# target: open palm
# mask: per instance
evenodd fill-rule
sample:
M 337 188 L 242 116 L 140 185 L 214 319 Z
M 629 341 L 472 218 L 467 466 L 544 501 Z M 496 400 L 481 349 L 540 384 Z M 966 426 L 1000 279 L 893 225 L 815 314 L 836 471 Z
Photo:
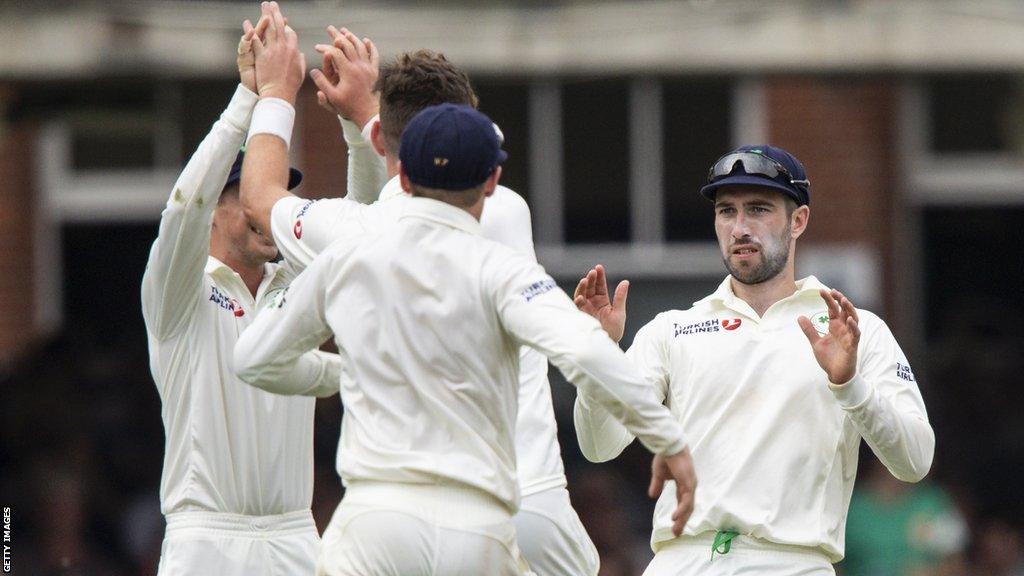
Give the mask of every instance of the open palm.
M 604 267 L 599 264 L 589 271 L 585 277 L 580 280 L 574 293 L 574 301 L 578 309 L 598 319 L 602 327 L 614 341 L 619 342 L 623 336 L 626 317 L 626 302 L 628 294 L 629 282 L 625 280 L 619 283 L 615 290 L 614 299 L 609 298 L 607 282 Z
M 853 378 L 856 373 L 857 351 L 860 337 L 859 320 L 855 307 L 839 290 L 821 290 L 820 294 L 828 308 L 828 334 L 820 335 L 809 318 L 804 316 L 798 317 L 798 323 L 812 347 L 816 360 L 828 376 L 830 382 L 837 384 L 844 384 Z

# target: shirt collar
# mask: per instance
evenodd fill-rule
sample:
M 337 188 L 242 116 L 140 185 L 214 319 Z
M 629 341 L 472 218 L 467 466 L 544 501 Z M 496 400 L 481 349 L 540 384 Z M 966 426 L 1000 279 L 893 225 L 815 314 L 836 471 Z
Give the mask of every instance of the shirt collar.
M 400 219 L 411 218 L 420 218 L 459 229 L 474 235 L 482 235 L 480 224 L 469 212 L 441 201 L 422 197 L 411 197 Z
M 382 189 L 379 195 L 378 201 L 384 201 L 407 193 L 401 188 L 400 176 L 396 175 L 387 182 Z
M 731 282 L 732 276 L 728 275 L 719 286 L 714 293 L 694 303 L 696 305 L 705 302 L 711 303 L 718 302 L 726 306 L 732 306 L 738 298 L 733 291 Z M 829 290 L 814 275 L 796 281 L 797 289 L 795 293 L 785 299 L 797 298 L 807 293 L 817 294 L 822 289 Z
M 213 256 L 208 256 L 207 262 L 204 269 L 206 274 L 214 277 L 231 278 L 238 277 L 238 274 L 231 268 Z M 280 265 L 268 262 L 264 266 L 264 276 L 261 285 L 275 278 L 284 268 Z
M 212 276 L 218 275 L 225 272 L 229 273 L 233 273 L 232 269 L 218 259 L 212 256 L 208 256 L 207 262 L 205 268 L 205 273 Z

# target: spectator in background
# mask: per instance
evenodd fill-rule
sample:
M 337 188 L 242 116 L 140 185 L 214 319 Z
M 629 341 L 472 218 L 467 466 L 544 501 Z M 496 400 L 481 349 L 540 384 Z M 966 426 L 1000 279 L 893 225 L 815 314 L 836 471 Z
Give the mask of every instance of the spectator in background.
M 95 475 L 90 465 L 94 455 L 88 443 L 75 441 L 66 446 L 67 452 L 39 457 L 33 463 L 33 486 L 36 492 L 32 524 L 37 528 L 38 542 L 34 560 L 30 554 L 20 566 L 31 568 L 31 574 L 42 576 L 116 576 L 116 563 L 108 551 L 90 541 L 93 529 L 90 507 L 95 504 Z
M 591 467 L 584 473 L 572 474 L 571 481 L 574 505 L 579 511 L 580 517 L 599 552 L 601 560 L 599 576 L 639 576 L 653 557 L 647 533 L 650 509 L 630 499 L 630 486 L 618 471 L 606 468 Z
M 847 521 L 846 544 L 846 557 L 841 566 L 845 576 L 921 576 L 959 573 L 968 540 L 967 526 L 951 499 L 941 487 L 933 483 L 908 484 L 895 479 L 881 463 L 871 459 L 865 459 L 869 464 L 865 480 L 855 492 L 851 502 Z
M 1020 518 L 1011 519 L 1004 512 L 993 514 L 979 526 L 975 533 L 973 561 L 970 568 L 966 573 L 972 576 L 1024 576 L 1024 536 L 1019 525 Z

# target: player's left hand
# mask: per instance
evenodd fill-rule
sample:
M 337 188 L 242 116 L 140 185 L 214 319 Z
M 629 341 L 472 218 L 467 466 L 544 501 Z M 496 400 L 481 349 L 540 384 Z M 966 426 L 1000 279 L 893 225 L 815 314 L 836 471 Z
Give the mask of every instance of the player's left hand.
M 858 344 L 861 335 L 857 311 L 851 302 L 838 290 L 821 290 L 820 294 L 828 308 L 829 323 L 828 334 L 820 335 L 809 318 L 802 316 L 798 317 L 798 323 L 812 347 L 816 360 L 826 373 L 831 383 L 844 384 L 852 379 L 856 373 Z

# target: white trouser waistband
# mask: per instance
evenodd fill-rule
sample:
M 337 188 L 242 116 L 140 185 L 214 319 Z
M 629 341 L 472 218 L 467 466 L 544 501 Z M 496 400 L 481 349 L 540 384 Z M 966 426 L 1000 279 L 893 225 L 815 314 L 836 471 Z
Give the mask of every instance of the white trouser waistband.
M 480 490 L 466 486 L 447 484 L 428 484 L 394 483 L 370 481 L 353 481 L 348 484 L 341 506 L 356 506 L 379 509 L 405 510 L 440 526 L 453 524 L 486 525 L 509 522 L 513 514 L 498 498 Z
M 741 535 L 732 540 L 729 555 L 750 556 L 770 556 L 776 558 L 791 558 L 795 561 L 815 560 L 830 563 L 827 555 L 820 548 L 775 543 L 765 540 L 745 535 Z M 682 536 L 671 540 L 658 543 L 657 548 L 658 553 L 670 550 L 681 550 L 698 549 L 710 558 L 713 544 L 716 533 L 710 531 L 694 536 Z
M 276 515 L 255 516 L 227 513 L 199 511 L 176 512 L 166 515 L 166 535 L 181 531 L 199 531 L 227 532 L 237 536 L 260 537 L 281 536 L 306 532 L 311 530 L 316 534 L 316 527 L 311 513 L 308 509 Z

